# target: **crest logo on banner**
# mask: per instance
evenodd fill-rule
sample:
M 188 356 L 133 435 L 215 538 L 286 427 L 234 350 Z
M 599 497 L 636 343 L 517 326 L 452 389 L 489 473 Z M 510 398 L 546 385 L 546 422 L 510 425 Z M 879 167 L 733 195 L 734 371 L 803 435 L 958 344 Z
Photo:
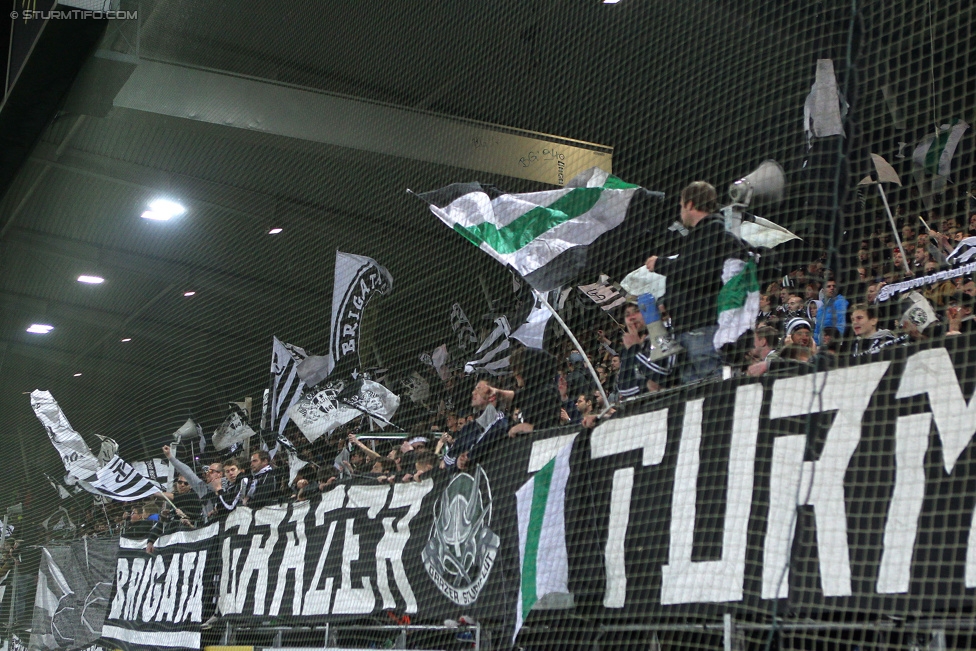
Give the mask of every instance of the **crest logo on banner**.
M 440 591 L 457 605 L 467 606 L 474 603 L 487 582 L 500 545 L 500 539 L 491 529 L 492 501 L 489 481 L 484 471 L 479 466 L 473 475 L 458 473 L 445 488 L 434 508 L 434 518 L 429 539 L 421 554 L 426 571 Z

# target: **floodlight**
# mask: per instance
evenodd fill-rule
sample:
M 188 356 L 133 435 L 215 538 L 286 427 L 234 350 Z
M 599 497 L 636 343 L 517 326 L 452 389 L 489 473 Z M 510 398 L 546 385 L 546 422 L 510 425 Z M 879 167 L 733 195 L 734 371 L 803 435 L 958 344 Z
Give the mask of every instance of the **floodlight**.
M 166 221 L 186 213 L 186 208 L 182 205 L 176 202 L 165 199 L 157 199 L 149 203 L 149 210 L 142 213 L 142 218 L 150 220 L 161 221 Z

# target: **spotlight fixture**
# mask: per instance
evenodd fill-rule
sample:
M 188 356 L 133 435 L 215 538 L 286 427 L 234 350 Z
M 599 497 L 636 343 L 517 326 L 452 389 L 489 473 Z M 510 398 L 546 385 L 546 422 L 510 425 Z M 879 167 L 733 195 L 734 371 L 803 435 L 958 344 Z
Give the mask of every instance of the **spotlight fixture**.
M 104 278 L 99 276 L 91 275 L 80 275 L 77 279 L 77 281 L 82 283 L 89 284 L 100 284 L 104 282 Z
M 186 208 L 182 205 L 176 202 L 165 199 L 157 199 L 148 204 L 150 209 L 142 213 L 141 217 L 145 219 L 157 221 L 166 221 L 186 213 Z
M 26 331 L 30 333 L 37 334 L 47 334 L 54 329 L 54 326 L 45 324 L 32 324 Z
M 268 232 L 269 235 L 275 235 L 280 233 L 283 232 L 283 228 L 279 227 L 273 227 L 275 228 L 271 228 Z
M 196 293 L 197 292 L 190 290 L 192 291 L 188 291 L 184 292 L 183 296 L 186 297 L 191 297 L 195 295 Z

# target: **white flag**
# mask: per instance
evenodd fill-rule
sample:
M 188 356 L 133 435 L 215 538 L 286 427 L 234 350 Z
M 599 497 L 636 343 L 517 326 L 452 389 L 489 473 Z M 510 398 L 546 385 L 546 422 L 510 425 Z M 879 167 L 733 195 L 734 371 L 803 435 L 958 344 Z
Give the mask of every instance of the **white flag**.
M 241 444 L 255 434 L 253 430 L 248 424 L 244 422 L 239 412 L 233 411 L 225 420 L 214 432 L 212 438 L 212 442 L 216 450 L 223 450 L 234 447 L 236 445 Z
M 100 447 L 96 457 L 101 465 L 103 466 L 109 462 L 118 452 L 118 443 L 109 437 L 104 437 L 97 434 L 95 435 L 100 441 Z
M 381 384 L 370 380 L 363 379 L 357 388 L 356 393 L 346 397 L 351 392 L 349 386 L 340 401 L 340 402 L 367 415 L 381 428 L 388 425 L 399 407 L 400 401 L 398 396 Z
M 308 357 L 307 353 L 300 347 L 284 343 L 273 336 L 273 345 L 271 366 L 270 429 L 279 433 L 283 432 L 288 421 L 288 411 L 299 399 L 304 389 L 304 383 L 299 378 L 298 365 Z
M 540 300 L 536 297 L 534 306 L 527 317 L 525 322 L 521 325 L 511 334 L 511 338 L 519 340 L 528 348 L 543 349 L 544 336 L 546 327 L 550 318 L 552 317 L 552 312 L 542 304 Z M 622 296 L 621 301 L 626 299 Z
M 337 396 L 341 389 L 341 386 L 331 386 L 316 392 L 311 392 L 301 397 L 293 406 L 288 409 L 287 415 L 298 427 L 305 436 L 311 442 L 360 416 L 361 412 L 337 401 Z
M 116 455 L 107 465 L 99 470 L 93 482 L 80 482 L 81 486 L 93 493 L 119 501 L 135 501 L 161 492 L 159 486 L 148 480 L 122 459 Z
M 591 284 L 578 286 L 578 290 L 588 297 L 605 311 L 609 311 L 618 306 L 623 304 L 626 300 L 626 295 L 611 284 L 608 277 L 604 275 L 599 278 L 597 282 Z
M 359 343 L 363 312 L 372 296 L 377 293 L 387 295 L 393 290 L 393 279 L 389 271 L 371 258 L 337 251 L 336 256 L 332 308 L 331 333 L 331 357 L 334 367 L 346 360 L 347 364 L 343 372 L 352 372 L 358 367 L 359 355 Z
M 565 495 L 570 470 L 569 459 L 573 444 L 567 444 L 562 449 L 516 492 L 521 577 L 519 595 L 516 606 L 515 637 L 532 608 L 545 599 L 553 603 L 548 606 L 569 607 L 572 598 L 568 585 L 568 560 L 565 523 Z
M 496 326 L 476 352 L 475 358 L 464 365 L 465 373 L 470 375 L 479 372 L 486 372 L 496 377 L 510 374 L 510 345 L 509 336 L 511 332 L 509 322 L 505 316 L 500 316 L 495 321 Z
M 31 405 L 37 417 L 46 430 L 51 441 L 60 455 L 65 468 L 68 474 L 82 480 L 90 479 L 97 473 L 101 465 L 79 433 L 73 429 L 51 393 L 47 391 L 36 390 L 31 393 Z

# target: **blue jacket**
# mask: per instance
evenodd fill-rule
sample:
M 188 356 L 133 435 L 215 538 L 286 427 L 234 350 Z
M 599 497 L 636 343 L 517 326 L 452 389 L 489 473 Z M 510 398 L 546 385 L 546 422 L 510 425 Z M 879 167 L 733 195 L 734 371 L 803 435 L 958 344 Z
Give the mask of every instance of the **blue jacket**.
M 814 332 L 814 338 L 818 346 L 822 344 L 822 332 L 825 327 L 835 327 L 843 336 L 846 326 L 846 314 L 848 309 L 849 303 L 843 295 L 838 294 L 835 298 L 824 300 L 824 304 L 818 312 Z

